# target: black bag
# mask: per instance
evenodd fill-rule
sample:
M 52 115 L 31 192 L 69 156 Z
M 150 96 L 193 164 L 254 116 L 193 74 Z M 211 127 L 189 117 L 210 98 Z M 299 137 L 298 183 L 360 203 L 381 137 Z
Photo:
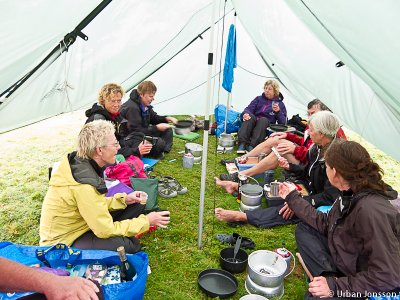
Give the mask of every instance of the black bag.
M 287 125 L 289 125 L 293 127 L 297 130 L 301 132 L 304 132 L 305 128 L 306 128 L 307 124 L 306 120 L 304 120 L 298 115 L 300 114 L 296 114 L 295 116 L 294 114 L 290 120 L 288 120 Z

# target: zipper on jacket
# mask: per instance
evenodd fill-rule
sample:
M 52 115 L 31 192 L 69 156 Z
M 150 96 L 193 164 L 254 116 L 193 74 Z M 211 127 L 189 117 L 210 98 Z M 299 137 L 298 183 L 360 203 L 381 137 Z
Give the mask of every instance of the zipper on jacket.
M 317 146 L 318 153 L 316 158 L 315 160 L 310 167 L 308 172 L 308 176 L 311 177 L 311 171 L 316 162 L 318 161 L 320 153 L 320 148 Z

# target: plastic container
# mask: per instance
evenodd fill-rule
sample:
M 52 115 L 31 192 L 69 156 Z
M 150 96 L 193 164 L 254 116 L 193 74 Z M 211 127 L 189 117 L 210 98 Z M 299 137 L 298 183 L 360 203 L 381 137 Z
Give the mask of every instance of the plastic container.
M 274 178 L 274 172 L 275 174 L 274 170 L 266 170 L 268 171 L 264 172 L 264 184 L 271 184 L 269 183 L 273 182 Z
M 254 164 L 243 164 L 237 163 L 237 166 L 239 170 L 239 172 L 242 171 L 249 169 L 254 166 L 256 165 Z M 263 178 L 264 174 L 262 173 L 260 174 L 258 174 L 251 177 L 258 178 Z

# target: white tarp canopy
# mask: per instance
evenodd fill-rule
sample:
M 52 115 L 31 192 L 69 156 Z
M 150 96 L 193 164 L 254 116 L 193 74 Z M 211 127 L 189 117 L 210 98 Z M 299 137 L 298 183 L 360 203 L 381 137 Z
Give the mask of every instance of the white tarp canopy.
M 342 120 L 344 125 L 358 133 L 391 156 L 400 159 L 400 152 L 396 150 L 400 139 L 400 88 L 395 81 L 400 72 L 399 54 L 400 42 L 400 3 L 395 0 L 338 0 L 334 1 L 304 0 L 236 0 L 228 1 L 216 0 L 218 8 L 215 39 L 215 74 L 212 108 L 218 101 L 225 103 L 227 95 L 220 87 L 219 74 L 224 57 L 227 31 L 233 19 L 233 10 L 237 13 L 237 67 L 232 92 L 232 104 L 241 111 L 255 96 L 260 95 L 267 76 L 275 76 L 281 81 L 289 115 L 305 111 L 304 105 L 316 96 L 324 101 Z M 170 114 L 203 114 L 205 103 L 207 71 L 208 32 L 202 33 L 209 27 L 212 6 L 210 0 L 171 0 L 123 1 L 113 0 L 82 32 L 89 37 L 87 42 L 78 37 L 74 44 L 46 69 L 37 72 L 0 105 L 0 133 L 61 113 L 86 107 L 96 101 L 96 95 L 101 86 L 108 82 L 118 82 L 128 91 L 146 78 L 154 81 L 158 88 L 155 104 L 156 112 Z M 0 93 L 19 80 L 45 57 L 67 33 L 71 32 L 100 2 L 92 0 L 83 1 L 71 0 L 26 0 L 22 1 L 0 0 L 0 40 Z M 345 64 L 340 67 L 335 66 L 340 60 Z M 228 14 L 222 21 L 223 10 Z

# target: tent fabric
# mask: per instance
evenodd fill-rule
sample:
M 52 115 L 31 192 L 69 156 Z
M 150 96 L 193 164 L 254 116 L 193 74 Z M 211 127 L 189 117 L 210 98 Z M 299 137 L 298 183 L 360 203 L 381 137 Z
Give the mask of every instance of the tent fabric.
M 221 18 L 223 10 L 227 12 L 227 17 L 216 22 L 215 65 L 213 80 L 212 107 L 221 99 L 226 99 L 226 92 L 220 88 L 221 74 L 218 68 L 225 55 L 227 32 L 223 30 L 222 21 L 229 22 L 235 9 L 237 16 L 237 67 L 235 71 L 235 92 L 232 96 L 232 104 L 241 111 L 261 91 L 266 78 L 277 76 L 280 81 L 289 115 L 305 111 L 305 104 L 317 97 L 323 101 L 340 117 L 344 124 L 393 157 L 400 159 L 400 153 L 396 148 L 400 139 L 400 87 L 395 83 L 400 71 L 398 58 L 400 21 L 397 17 L 400 4 L 394 0 L 384 0 L 379 2 L 356 0 L 351 1 L 339 0 L 334 2 L 313 0 L 293 1 L 269 0 L 228 1 L 216 0 L 218 4 L 218 13 L 215 21 Z M 97 92 L 105 82 L 118 82 L 128 91 L 145 78 L 155 81 L 158 88 L 155 104 L 157 112 L 172 114 L 195 114 L 204 111 L 206 92 L 208 31 L 212 2 L 208 0 L 136 1 L 112 1 L 98 17 L 84 29 L 88 42 L 78 38 L 68 51 L 46 69 L 39 72 L 0 105 L 0 132 L 11 130 L 51 116 L 89 106 L 96 101 Z M 34 67 L 41 59 L 97 5 L 100 1 L 61 0 L 57 1 L 39 0 L 34 2 L 2 0 L 0 37 L 2 41 L 0 52 L 0 91 L 4 90 Z M 335 66 L 338 61 L 345 63 L 342 67 Z
M 0 18 L 1 22 L 0 37 L 1 44 L 0 51 L 0 88 L 1 92 L 16 82 L 42 59 L 61 41 L 65 34 L 73 30 L 78 23 L 96 6 L 98 1 L 93 0 L 83 1 L 76 0 L 66 1 L 39 0 L 35 1 L 20 1 L 18 4 L 11 0 L 1 0 Z

